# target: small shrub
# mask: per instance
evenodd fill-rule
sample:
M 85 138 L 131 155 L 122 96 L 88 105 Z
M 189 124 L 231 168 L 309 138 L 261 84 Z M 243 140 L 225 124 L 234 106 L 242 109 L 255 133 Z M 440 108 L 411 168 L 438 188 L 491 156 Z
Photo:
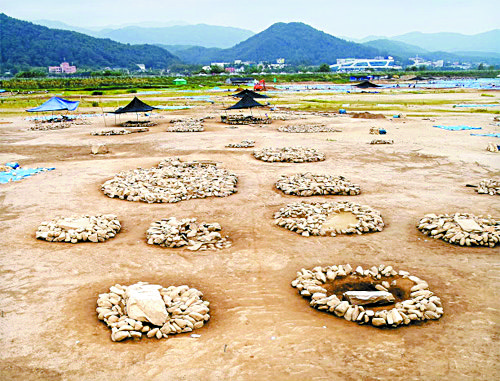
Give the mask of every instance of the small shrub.
M 90 94 L 93 95 L 98 95 L 96 96 L 100 95 L 102 95 L 105 94 L 101 91 L 94 91 Z
M 95 101 L 92 102 L 92 107 L 99 107 L 99 102 Z

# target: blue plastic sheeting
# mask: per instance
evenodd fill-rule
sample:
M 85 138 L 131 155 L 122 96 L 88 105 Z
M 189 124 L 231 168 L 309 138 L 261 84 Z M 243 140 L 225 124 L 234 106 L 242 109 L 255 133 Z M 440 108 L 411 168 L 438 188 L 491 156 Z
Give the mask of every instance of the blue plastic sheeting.
M 455 107 L 469 107 L 473 108 L 490 107 L 500 107 L 500 104 L 460 104 L 452 106 Z
M 193 106 L 171 106 L 165 105 L 167 106 L 154 106 L 158 109 L 167 110 L 176 110 L 189 109 L 195 107 Z
M 55 168 L 23 168 L 19 167 L 9 172 L 0 172 L 0 184 L 5 184 L 10 182 L 19 181 L 27 177 L 29 177 L 38 173 L 44 172 L 52 170 L 55 170 Z
M 211 96 L 185 96 L 182 98 L 187 99 L 193 100 L 197 101 L 200 101 L 213 102 L 210 97 Z
M 19 167 L 19 164 L 16 162 L 8 162 L 4 164 L 6 165 L 4 166 L 7 166 L 11 168 L 15 169 Z
M 480 127 L 474 127 L 462 125 L 456 126 L 449 126 L 437 125 L 432 126 L 438 128 L 439 128 L 451 131 L 471 130 L 476 130 L 483 129 Z
M 339 109 L 339 114 L 346 114 L 347 113 L 345 109 Z
M 79 101 L 70 101 L 57 97 L 53 97 L 41 105 L 37 107 L 26 110 L 26 111 L 31 112 L 39 112 L 58 111 L 62 110 L 75 111 L 79 104 Z
M 480 136 L 495 137 L 500 138 L 500 133 L 487 133 L 485 134 L 471 134 L 471 136 Z

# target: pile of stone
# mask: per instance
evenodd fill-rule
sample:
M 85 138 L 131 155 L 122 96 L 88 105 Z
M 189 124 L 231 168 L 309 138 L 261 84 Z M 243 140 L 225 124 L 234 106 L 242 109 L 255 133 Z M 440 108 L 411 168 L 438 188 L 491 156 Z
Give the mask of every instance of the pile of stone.
M 377 139 L 373 139 L 369 144 L 373 144 L 371 145 L 378 144 L 394 144 L 394 141 L 392 140 Z
M 116 129 L 97 131 L 91 132 L 91 135 L 96 136 L 104 136 L 121 135 L 125 135 L 135 133 L 148 132 L 150 128 L 144 127 L 137 127 L 133 128 L 121 129 Z
M 347 320 L 360 324 L 370 324 L 376 327 L 397 327 L 420 321 L 439 319 L 443 314 L 443 308 L 440 298 L 436 296 L 429 289 L 427 282 L 404 271 L 397 272 L 390 266 L 382 265 L 364 269 L 359 265 L 354 271 L 350 264 L 323 267 L 319 266 L 311 270 L 303 269 L 297 273 L 297 278 L 291 282 L 292 287 L 297 288 L 303 297 L 310 299 L 310 306 L 319 310 L 332 313 Z M 336 294 L 329 291 L 323 286 L 328 283 L 333 285 L 334 291 L 336 282 L 347 279 L 350 284 L 371 284 L 374 290 L 368 291 L 348 291 Z M 403 282 L 408 284 L 408 280 L 412 282 L 409 292 L 409 298 L 397 302 L 390 290 L 401 290 Z
M 444 214 L 440 215 L 430 214 L 425 215 L 417 224 L 417 228 L 425 234 L 435 239 L 440 239 L 450 243 L 462 246 L 486 246 L 493 247 L 499 243 L 500 239 L 500 221 L 489 216 L 485 217 L 466 213 L 456 213 L 452 215 Z
M 250 115 L 247 116 L 243 115 L 221 115 L 221 122 L 231 125 L 243 125 L 266 124 L 271 124 L 272 119 L 268 117 L 257 117 Z
M 332 127 L 328 127 L 322 124 L 313 124 L 309 125 L 292 125 L 282 126 L 277 129 L 281 132 L 294 133 L 310 133 L 331 132 L 341 132 L 341 130 L 336 129 Z
M 145 282 L 139 282 L 129 286 L 117 285 L 111 286 L 108 293 L 99 294 L 96 311 L 98 315 L 98 319 L 103 321 L 111 330 L 111 339 L 115 342 L 122 341 L 129 338 L 140 339 L 144 336 L 159 339 L 163 338 L 167 339 L 169 335 L 192 332 L 203 327 L 210 318 L 209 311 L 209 302 L 202 299 L 203 293 L 186 285 L 163 287 L 161 285 L 149 284 Z
M 183 121 L 175 122 L 173 126 L 172 127 L 168 127 L 166 131 L 169 132 L 203 132 L 204 128 L 201 122 L 196 120 L 186 120 L 188 121 Z
M 207 117 L 197 118 L 187 118 L 182 119 L 180 118 L 176 119 L 172 119 L 168 122 L 172 124 L 179 123 L 200 123 L 204 122 L 205 119 L 213 119 L 213 117 L 211 116 L 205 116 Z
M 489 179 L 485 179 L 481 181 L 476 189 L 476 190 L 479 194 L 500 195 L 500 180 Z
M 128 121 L 121 124 L 122 127 L 153 127 L 158 125 L 158 123 L 151 121 Z
M 357 195 L 361 193 L 360 186 L 355 184 L 351 184 L 347 179 L 342 176 L 316 175 L 309 173 L 300 173 L 289 176 L 283 175 L 276 183 L 276 188 L 288 195 L 294 195 L 306 197 L 316 195 Z
M 178 158 L 168 158 L 159 163 L 157 167 L 120 172 L 114 178 L 107 181 L 100 187 L 107 196 L 133 201 L 141 201 L 151 203 L 157 203 L 161 202 L 172 203 L 195 198 L 218 197 L 226 197 L 236 192 L 237 176 L 227 170 L 219 169 L 215 163 L 194 161 L 185 163 Z
M 52 242 L 67 242 L 74 243 L 86 241 L 95 242 L 102 242 L 114 237 L 121 230 L 121 224 L 115 215 L 107 214 L 109 215 L 83 215 L 67 217 L 57 217 L 53 220 L 41 223 L 36 232 L 36 238 Z
M 242 143 L 231 143 L 225 146 L 228 148 L 247 148 L 254 147 L 255 145 L 255 141 L 251 140 L 244 140 L 240 142 Z
M 109 153 L 109 149 L 107 145 L 105 144 L 93 144 L 91 147 L 91 154 L 96 155 L 101 154 L 105 154 Z
M 227 248 L 231 247 L 231 243 L 228 239 L 229 237 L 223 237 L 220 232 L 222 229 L 219 223 L 198 223 L 196 218 L 185 219 L 177 220 L 174 216 L 160 221 L 153 222 L 147 232 L 147 243 L 171 248 L 175 248 L 187 246 L 187 249 L 194 251 L 201 250 L 213 250 Z
M 321 161 L 325 160 L 325 154 L 320 152 L 314 148 L 300 147 L 285 147 L 283 148 L 263 148 L 263 149 L 254 151 L 253 154 L 256 159 L 269 162 L 292 162 L 296 163 Z
M 307 237 L 311 235 L 320 236 L 335 236 L 338 234 L 359 234 L 382 231 L 384 227 L 384 223 L 380 213 L 368 206 L 344 201 L 338 202 L 326 202 L 308 203 L 302 202 L 292 203 L 287 205 L 274 214 L 275 224 L 279 226 Z
M 65 129 L 70 127 L 74 124 L 70 122 L 57 122 L 53 123 L 38 123 L 33 126 L 31 126 L 26 130 L 31 131 L 43 131 L 54 130 Z
M 9 171 L 13 170 L 13 168 L 9 166 L 1 165 L 0 166 L 0 172 L 11 172 Z
M 499 145 L 495 143 L 490 142 L 487 147 L 486 150 L 490 152 L 500 152 L 500 145 Z

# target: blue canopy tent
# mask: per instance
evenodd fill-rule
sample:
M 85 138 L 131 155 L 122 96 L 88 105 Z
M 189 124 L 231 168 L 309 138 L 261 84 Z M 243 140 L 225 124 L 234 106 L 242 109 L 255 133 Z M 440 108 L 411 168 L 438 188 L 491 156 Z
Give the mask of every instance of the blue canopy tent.
M 53 97 L 41 105 L 37 107 L 25 110 L 28 112 L 49 112 L 65 110 L 71 111 L 75 111 L 79 105 L 79 101 L 70 101 L 57 97 Z

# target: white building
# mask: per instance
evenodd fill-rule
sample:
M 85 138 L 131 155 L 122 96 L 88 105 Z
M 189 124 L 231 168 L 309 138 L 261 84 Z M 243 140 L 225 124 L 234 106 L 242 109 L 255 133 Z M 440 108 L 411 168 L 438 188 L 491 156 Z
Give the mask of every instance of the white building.
M 333 65 L 329 65 L 332 71 L 347 72 L 355 72 L 369 70 L 369 71 L 378 70 L 387 70 L 392 69 L 399 70 L 403 67 L 395 65 L 393 57 L 389 57 L 385 58 L 378 57 L 371 59 L 363 59 L 349 58 L 337 59 L 337 63 Z

